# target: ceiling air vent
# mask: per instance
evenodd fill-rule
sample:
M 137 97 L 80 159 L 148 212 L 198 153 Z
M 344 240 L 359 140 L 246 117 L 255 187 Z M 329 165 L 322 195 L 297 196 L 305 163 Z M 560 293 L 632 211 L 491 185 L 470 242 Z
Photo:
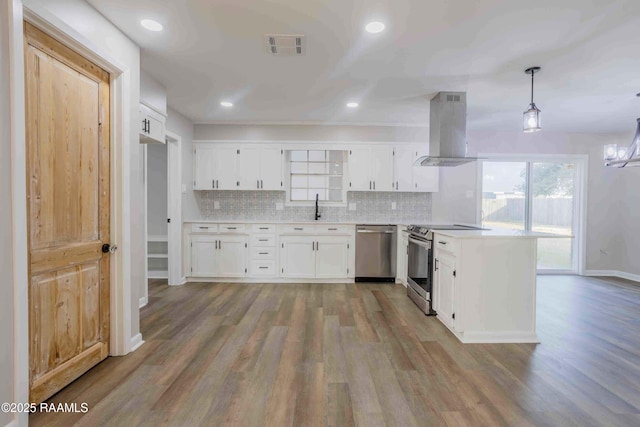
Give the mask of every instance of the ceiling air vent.
M 265 35 L 267 53 L 279 56 L 297 56 L 304 55 L 306 51 L 305 35 L 286 35 L 282 34 L 280 35 Z

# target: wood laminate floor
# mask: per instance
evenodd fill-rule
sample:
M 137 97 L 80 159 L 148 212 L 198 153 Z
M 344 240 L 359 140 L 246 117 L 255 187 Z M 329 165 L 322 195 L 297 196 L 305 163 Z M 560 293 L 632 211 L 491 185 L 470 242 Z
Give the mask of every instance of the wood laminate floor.
M 461 344 L 436 318 L 424 316 L 407 297 L 403 286 L 384 284 L 193 284 L 170 288 L 162 281 L 151 281 L 149 303 L 141 312 L 141 330 L 146 343 L 130 356 L 109 358 L 52 398 L 50 402 L 87 402 L 91 410 L 85 414 L 35 414 L 30 417 L 31 425 L 199 426 L 236 425 L 259 426 L 441 426 L 518 426 L 537 425 L 560 426 L 640 426 L 640 287 L 614 279 L 598 279 L 568 276 L 540 276 L 538 282 L 538 330 L 541 344 Z

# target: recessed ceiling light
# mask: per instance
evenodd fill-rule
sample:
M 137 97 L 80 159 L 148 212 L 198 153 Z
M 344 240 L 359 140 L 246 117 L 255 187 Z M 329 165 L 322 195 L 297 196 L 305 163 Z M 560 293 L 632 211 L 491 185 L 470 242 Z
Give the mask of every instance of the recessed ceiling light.
M 151 19 L 145 19 L 141 20 L 141 25 L 146 29 L 150 31 L 158 32 L 163 30 L 163 25 L 156 21 Z
M 231 108 L 229 107 L 233 107 L 233 103 L 232 103 L 228 101 L 224 101 L 220 102 L 220 105 L 224 107 Z
M 381 22 L 376 21 L 368 23 L 365 27 L 366 31 L 374 34 L 382 32 L 385 28 L 385 24 Z
M 350 102 L 345 105 L 349 108 L 357 108 L 359 105 L 359 103 L 355 102 Z

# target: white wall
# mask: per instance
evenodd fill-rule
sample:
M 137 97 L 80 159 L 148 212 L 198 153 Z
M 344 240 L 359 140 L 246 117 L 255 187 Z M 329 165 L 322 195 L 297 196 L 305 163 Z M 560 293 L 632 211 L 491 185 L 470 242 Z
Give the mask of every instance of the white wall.
M 129 154 L 129 169 L 122 172 L 130 178 L 130 186 L 127 190 L 130 202 L 129 223 L 125 225 L 125 234 L 130 240 L 130 251 L 122 256 L 127 257 L 130 264 L 130 290 L 132 303 L 130 309 L 130 331 L 132 338 L 139 333 L 139 311 L 137 302 L 139 301 L 139 287 L 135 285 L 143 281 L 146 275 L 144 255 L 145 251 L 143 182 L 141 147 L 139 143 L 139 128 L 138 124 L 140 89 L 140 49 L 111 23 L 83 0 L 24 0 L 23 4 L 28 7 L 33 5 L 37 9 L 44 9 L 87 39 L 92 45 L 96 46 L 129 69 L 130 75 L 124 101 L 128 108 L 131 123 L 128 136 L 124 141 L 124 148 Z
M 14 298 L 13 291 L 13 270 L 12 266 L 13 254 L 12 241 L 11 168 L 11 141 L 10 134 L 11 126 L 10 103 L 9 50 L 10 18 L 7 3 L 3 1 L 0 5 L 0 200 L 2 200 L 2 209 L 0 209 L 0 270 L 2 277 L 0 284 L 0 340 L 3 344 L 0 348 L 0 402 L 14 402 L 14 348 L 13 318 L 14 314 L 13 307 Z M 0 412 L 0 427 L 8 424 L 13 418 L 12 414 Z
M 361 126 L 334 126 L 312 125 L 207 125 L 199 124 L 194 126 L 194 140 L 276 140 L 299 141 L 359 141 L 382 142 L 429 142 L 429 129 L 425 127 Z
M 147 234 L 151 236 L 167 236 L 167 146 L 164 144 L 148 144 L 147 149 L 147 216 L 148 220 L 147 227 Z
M 166 116 L 167 114 L 167 105 L 166 88 L 141 69 L 140 76 L 140 102 L 160 113 Z

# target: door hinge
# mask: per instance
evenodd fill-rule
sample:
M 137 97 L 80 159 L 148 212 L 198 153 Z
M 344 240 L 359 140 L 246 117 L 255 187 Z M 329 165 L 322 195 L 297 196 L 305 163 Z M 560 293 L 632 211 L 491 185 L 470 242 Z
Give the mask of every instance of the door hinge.
M 455 313 L 452 313 L 452 319 L 455 319 Z
M 453 271 L 453 276 L 456 277 L 457 273 L 456 274 L 456 270 Z

